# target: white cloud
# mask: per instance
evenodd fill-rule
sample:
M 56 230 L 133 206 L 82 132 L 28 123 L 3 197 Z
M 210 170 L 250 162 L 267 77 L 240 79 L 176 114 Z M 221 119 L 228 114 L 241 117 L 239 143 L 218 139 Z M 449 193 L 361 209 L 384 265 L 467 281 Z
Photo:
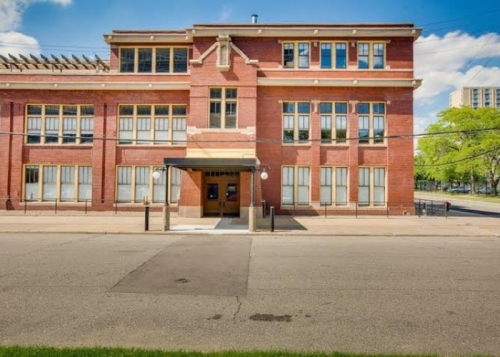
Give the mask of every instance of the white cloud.
M 484 67 L 476 64 L 478 60 L 486 60 L 492 58 L 500 57 L 500 35 L 495 33 L 486 34 L 479 37 L 475 37 L 463 32 L 451 32 L 442 37 L 433 34 L 426 37 L 422 37 L 415 43 L 415 65 L 416 77 L 424 79 L 423 85 L 414 93 L 419 105 L 430 103 L 438 95 L 465 85 L 488 85 L 500 81 L 500 67 Z M 471 65 L 475 66 L 468 69 Z
M 22 21 L 22 16 L 27 7 L 36 2 L 48 2 L 64 6 L 70 5 L 73 0 L 0 0 L 0 54 L 4 55 L 11 54 L 15 55 L 22 54 L 26 55 L 31 54 L 38 55 L 40 52 L 40 47 L 37 40 L 34 38 L 15 31 L 18 29 Z
M 226 5 L 224 5 L 222 9 L 219 17 L 219 21 L 224 22 L 228 20 L 231 17 L 232 13 L 232 9 L 230 6 Z
M 27 56 L 30 54 L 39 55 L 41 51 L 38 42 L 35 38 L 17 32 L 11 31 L 10 32 L 0 33 L 0 54 L 7 56 L 9 53 L 16 56 L 20 54 Z
M 27 7 L 33 3 L 38 2 L 49 2 L 65 6 L 72 4 L 72 0 L 0 0 L 0 32 L 3 32 L 17 29 L 20 25 L 23 12 L 25 11 Z

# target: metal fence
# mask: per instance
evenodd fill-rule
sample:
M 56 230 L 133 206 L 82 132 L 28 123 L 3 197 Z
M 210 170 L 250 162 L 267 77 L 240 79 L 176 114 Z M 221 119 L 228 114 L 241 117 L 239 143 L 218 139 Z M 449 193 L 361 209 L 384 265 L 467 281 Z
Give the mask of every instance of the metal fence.
M 389 217 L 418 215 L 419 217 L 430 216 L 438 216 L 447 217 L 450 212 L 449 210 L 450 206 L 446 201 L 436 200 L 427 200 L 417 199 L 413 201 L 399 202 L 380 202 L 376 205 L 371 205 L 361 202 L 353 201 L 337 203 L 333 202 L 325 203 L 320 203 L 320 206 L 315 205 L 295 203 L 277 208 L 277 214 L 284 214 L 310 216 L 324 216 L 325 218 L 336 216 L 384 216 Z M 269 210 L 265 210 L 267 204 L 263 205 L 264 215 L 269 214 Z
M 418 199 L 414 201 L 400 202 L 381 202 L 377 205 L 368 205 L 355 201 L 337 203 L 333 202 L 317 205 L 295 203 L 280 207 L 276 206 L 276 214 L 331 217 L 336 216 L 384 216 L 388 217 L 395 216 L 438 216 L 447 217 L 449 213 L 446 201 Z M 0 202 L 4 203 L 0 210 L 29 212 L 27 211 L 51 211 L 56 214 L 60 211 L 78 211 L 86 214 L 91 211 L 112 212 L 116 215 L 120 212 L 143 212 L 146 205 L 140 202 L 134 203 L 100 199 L 84 200 L 80 202 L 72 202 L 57 200 L 42 201 L 21 199 L 3 198 Z M 151 212 L 160 212 L 163 208 L 163 203 L 148 204 Z M 270 203 L 263 200 L 262 209 L 264 217 L 270 213 Z M 177 206 L 169 206 L 172 212 L 177 211 Z
M 55 200 L 46 200 L 42 201 L 36 200 L 4 198 L 2 198 L 0 201 L 4 203 L 3 207 L 0 207 L 0 210 L 15 211 L 24 211 L 25 214 L 29 211 L 51 211 L 56 214 L 61 211 L 78 211 L 86 214 L 92 211 L 113 212 L 117 214 L 120 212 L 137 212 L 144 211 L 146 204 L 138 202 L 137 203 L 123 202 L 112 200 L 93 199 L 89 200 L 83 200 L 79 202 L 67 201 L 57 199 Z M 163 210 L 163 203 L 148 204 L 152 212 Z M 174 211 L 178 208 L 175 206 L 171 206 L 171 211 Z

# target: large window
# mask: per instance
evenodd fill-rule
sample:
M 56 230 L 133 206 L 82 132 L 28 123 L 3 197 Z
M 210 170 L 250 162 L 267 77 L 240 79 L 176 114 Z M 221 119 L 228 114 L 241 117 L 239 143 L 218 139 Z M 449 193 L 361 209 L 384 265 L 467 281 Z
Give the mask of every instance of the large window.
M 320 64 L 322 69 L 329 69 L 333 68 L 338 69 L 347 69 L 347 43 L 343 42 L 333 43 L 325 42 L 321 43 Z
M 120 48 L 120 73 L 187 73 L 188 63 L 188 47 L 150 47 L 128 48 Z
M 343 102 L 324 102 L 320 103 L 321 137 L 321 142 L 326 144 L 331 142 L 338 144 L 346 143 L 347 139 L 347 103 Z
M 237 127 L 237 88 L 210 88 L 210 105 L 209 128 L 223 128 L 228 129 Z
M 358 69 L 385 69 L 385 43 L 374 43 L 372 42 L 368 43 L 358 42 Z
M 348 179 L 347 175 L 348 169 L 343 167 L 336 168 L 328 167 L 322 167 L 320 173 L 320 203 L 323 205 L 332 205 L 342 206 L 347 205 L 348 193 L 347 189 L 348 183 Z
M 94 105 L 27 105 L 26 128 L 26 144 L 90 144 L 93 142 L 94 120 Z
M 158 179 L 154 179 L 152 173 L 161 167 L 151 166 L 119 166 L 117 169 L 117 179 L 116 177 L 117 189 L 116 198 L 118 203 L 141 203 L 145 200 L 155 203 L 160 203 L 165 202 L 166 172 L 159 171 L 161 175 Z M 170 168 L 169 177 L 169 202 L 174 203 L 178 202 L 180 195 L 182 171 L 176 168 Z
M 358 171 L 359 175 L 358 180 L 358 204 L 361 206 L 385 206 L 386 202 L 386 172 L 385 168 L 374 168 L 360 167 Z
M 25 165 L 24 190 L 24 196 L 26 200 L 35 201 L 46 201 L 73 202 L 81 202 L 92 199 L 92 167 L 88 166 L 47 165 Z
M 386 116 L 385 103 L 367 103 L 363 102 L 358 104 L 358 136 L 360 144 L 383 144 L 385 141 L 385 130 Z
M 284 166 L 282 170 L 282 205 L 308 205 L 310 201 L 310 167 L 304 167 Z
M 283 142 L 292 144 L 295 143 L 308 143 L 310 136 L 310 102 L 283 102 L 282 108 L 283 132 Z
M 187 105 L 119 105 L 119 126 L 118 124 L 119 131 L 118 136 L 120 145 L 150 145 L 154 144 L 161 145 L 186 145 L 186 139 Z
M 304 69 L 309 68 L 310 64 L 310 42 L 283 42 L 283 68 L 296 69 Z
M 500 89 L 496 89 L 496 106 L 499 110 L 500 108 Z

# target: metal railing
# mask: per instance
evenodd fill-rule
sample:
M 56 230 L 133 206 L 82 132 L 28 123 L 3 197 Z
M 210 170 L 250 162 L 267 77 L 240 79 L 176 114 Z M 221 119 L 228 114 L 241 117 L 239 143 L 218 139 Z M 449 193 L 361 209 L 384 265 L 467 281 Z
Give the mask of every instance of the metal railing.
M 344 202 L 338 203 L 334 202 L 310 204 L 301 204 L 297 203 L 284 205 L 275 205 L 277 214 L 332 217 L 339 216 L 386 216 L 386 217 L 407 215 L 430 216 L 439 216 L 448 217 L 447 201 L 417 199 L 413 201 L 381 202 L 377 205 L 368 205 L 355 201 Z M 0 209 L 10 211 L 22 211 L 26 213 L 30 211 L 51 211 L 56 214 L 61 211 L 78 211 L 87 214 L 91 212 L 112 212 L 116 214 L 123 212 L 141 212 L 145 210 L 143 202 L 132 203 L 113 200 L 94 199 L 77 202 L 60 200 L 35 200 L 4 198 L 0 200 L 4 205 Z M 264 218 L 270 214 L 270 205 L 268 201 L 262 199 L 262 209 Z M 160 212 L 163 208 L 163 202 L 148 204 L 152 212 Z M 171 211 L 177 211 L 177 206 L 173 205 Z
M 0 209 L 10 211 L 22 211 L 26 213 L 30 211 L 51 211 L 56 214 L 62 211 L 77 211 L 86 214 L 93 211 L 110 212 L 117 214 L 120 212 L 140 212 L 144 211 L 144 204 L 142 201 L 137 203 L 125 202 L 115 200 L 93 199 L 82 200 L 77 202 L 57 199 L 45 200 L 36 200 L 16 198 L 4 198 L 0 200 L 4 205 Z M 163 209 L 164 203 L 160 202 L 148 204 L 152 212 L 159 212 Z M 177 206 L 171 206 L 174 212 Z

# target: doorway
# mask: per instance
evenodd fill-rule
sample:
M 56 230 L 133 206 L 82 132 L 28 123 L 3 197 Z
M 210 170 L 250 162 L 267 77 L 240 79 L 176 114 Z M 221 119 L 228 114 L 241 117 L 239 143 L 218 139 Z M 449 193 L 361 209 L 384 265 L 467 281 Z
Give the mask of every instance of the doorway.
M 204 201 L 204 216 L 219 216 L 238 217 L 240 213 L 240 187 L 239 172 L 205 172 L 205 178 Z

